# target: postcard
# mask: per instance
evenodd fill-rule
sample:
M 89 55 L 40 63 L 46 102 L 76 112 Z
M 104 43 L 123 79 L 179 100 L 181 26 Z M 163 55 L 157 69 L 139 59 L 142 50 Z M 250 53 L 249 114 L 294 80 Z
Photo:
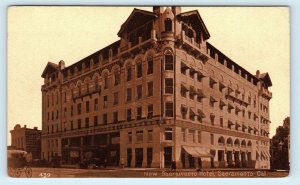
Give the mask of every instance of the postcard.
M 284 177 L 290 173 L 290 41 L 289 7 L 215 7 L 155 6 L 151 7 L 85 6 L 11 6 L 8 10 L 8 83 L 8 173 L 9 177 L 32 178 L 124 177 L 207 178 L 228 178 L 243 177 L 247 178 Z

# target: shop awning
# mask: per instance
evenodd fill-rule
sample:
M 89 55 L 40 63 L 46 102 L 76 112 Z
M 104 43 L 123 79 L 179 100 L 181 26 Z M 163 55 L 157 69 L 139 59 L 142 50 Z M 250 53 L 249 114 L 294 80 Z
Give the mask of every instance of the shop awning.
M 198 146 L 183 146 L 183 148 L 186 152 L 194 157 L 211 157 L 210 150 L 207 148 L 202 147 Z
M 262 157 L 263 155 L 265 159 L 266 158 L 268 157 L 267 154 L 263 151 L 261 151 Z
M 268 157 L 272 157 L 271 156 L 269 151 L 267 151 L 265 152 Z

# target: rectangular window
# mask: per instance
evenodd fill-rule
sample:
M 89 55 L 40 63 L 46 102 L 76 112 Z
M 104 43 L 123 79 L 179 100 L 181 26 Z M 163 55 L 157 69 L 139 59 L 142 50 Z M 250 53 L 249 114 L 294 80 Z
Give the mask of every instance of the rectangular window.
M 81 119 L 78 119 L 77 124 L 78 122 L 77 128 L 80 129 L 81 129 Z
M 85 118 L 85 128 L 89 128 L 89 118 Z
M 66 103 L 67 95 L 65 91 L 64 94 L 64 103 Z
M 221 116 L 220 121 L 220 127 L 223 127 L 223 118 Z
M 151 104 L 152 105 L 148 105 L 148 111 L 147 118 L 151 119 L 153 116 L 153 105 Z
M 127 121 L 131 121 L 131 109 L 127 109 L 126 115 L 126 119 Z
M 165 109 L 166 113 L 165 111 L 166 117 L 173 117 L 173 102 L 166 102 Z
M 137 88 L 137 99 L 141 99 L 142 97 L 142 85 L 138 85 Z
M 142 142 L 143 140 L 143 131 L 136 131 L 136 141 L 138 142 Z
M 116 86 L 120 84 L 120 73 L 116 73 L 114 76 L 114 81 L 115 79 L 114 84 Z
M 128 143 L 131 143 L 132 141 L 132 132 L 128 132 Z
M 74 128 L 74 125 L 72 120 L 70 124 L 71 124 L 71 130 L 75 129 Z
M 152 74 L 153 72 L 153 58 L 149 58 L 148 61 L 147 70 L 147 74 Z
M 89 107 L 89 101 L 86 101 L 86 113 L 89 113 L 90 108 Z
M 98 116 L 94 116 L 94 126 L 97 126 L 98 124 Z
M 74 114 L 73 109 L 74 109 L 72 104 L 70 112 L 71 116 L 75 115 Z
M 104 89 L 107 89 L 108 87 L 108 77 L 106 75 L 104 78 Z
M 107 114 L 105 114 L 107 113 L 103 114 L 102 118 L 102 122 L 105 126 L 107 123 Z
M 64 119 L 66 117 L 67 113 L 67 108 L 65 106 L 64 111 Z
M 151 81 L 152 82 L 148 82 L 147 85 L 147 93 L 148 97 L 154 96 L 153 95 L 153 82 Z
M 132 79 L 132 73 L 130 65 L 128 68 L 127 66 L 127 76 L 126 80 L 129 81 Z
M 97 97 L 94 101 L 94 111 L 97 111 L 98 109 L 98 101 Z
M 201 140 L 202 137 L 202 135 L 201 131 L 198 131 L 198 143 L 201 143 L 202 138 Z
M 79 104 L 81 103 L 77 104 L 77 114 L 80 115 L 81 113 L 81 104 Z
M 186 142 L 186 136 L 185 129 L 183 127 L 181 131 L 182 137 L 182 141 L 185 142 Z
M 165 128 L 165 140 L 172 140 L 172 132 L 173 134 L 172 128 Z
M 148 138 L 147 136 L 148 140 L 148 141 L 152 141 L 153 130 L 148 130 Z
M 127 92 L 126 99 L 127 102 L 131 101 L 132 97 L 132 93 L 131 88 L 127 88 Z
M 143 119 L 142 118 L 142 107 L 138 107 L 137 110 L 137 120 Z
M 173 55 L 167 54 L 169 55 L 165 55 L 165 70 L 169 70 L 173 71 L 174 70 L 173 63 Z
M 113 104 L 116 105 L 118 104 L 118 92 L 115 92 L 114 95 L 114 99 Z
M 212 125 L 214 125 L 215 116 L 214 115 L 210 115 L 210 120 Z
M 113 123 L 118 123 L 118 111 L 114 111 L 116 112 L 113 112 Z
M 214 134 L 210 134 L 210 137 L 211 145 L 214 145 Z
M 104 96 L 103 99 L 103 107 L 106 108 L 107 108 L 108 104 L 108 96 Z
M 142 63 L 138 63 L 137 66 L 137 78 L 141 78 L 142 76 Z
M 214 82 L 210 77 L 209 82 L 210 89 L 211 88 L 215 87 L 214 86 Z
M 58 119 L 59 115 L 59 111 L 57 109 L 56 114 L 56 119 Z
M 166 78 L 165 81 L 165 93 L 172 94 L 173 94 L 173 79 L 171 78 Z

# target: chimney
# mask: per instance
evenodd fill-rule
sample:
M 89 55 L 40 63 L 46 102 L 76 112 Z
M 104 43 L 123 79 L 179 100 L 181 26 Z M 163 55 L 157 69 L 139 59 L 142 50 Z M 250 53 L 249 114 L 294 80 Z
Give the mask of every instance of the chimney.
M 34 130 L 38 130 L 38 127 L 34 127 Z
M 173 6 L 172 9 L 172 11 L 175 16 L 181 13 L 181 7 L 175 6 Z
M 59 69 L 61 70 L 65 68 L 65 62 L 62 60 L 60 60 L 59 65 Z
M 153 6 L 153 12 L 157 14 L 158 15 L 162 14 L 164 10 L 164 8 L 160 6 Z
M 258 79 L 260 75 L 260 71 L 258 69 L 256 72 L 256 76 Z

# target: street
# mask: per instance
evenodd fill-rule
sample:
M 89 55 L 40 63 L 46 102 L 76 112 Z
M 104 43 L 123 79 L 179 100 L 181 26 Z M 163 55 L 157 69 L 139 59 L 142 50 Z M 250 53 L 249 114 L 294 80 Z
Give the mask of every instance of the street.
M 288 175 L 288 172 L 286 172 L 259 170 L 244 169 L 240 170 L 234 169 L 229 170 L 227 169 L 209 169 L 205 170 L 197 171 L 190 169 L 180 169 L 175 171 L 171 171 L 168 169 L 144 168 L 122 168 L 92 169 L 81 169 L 59 168 L 32 168 L 32 177 L 35 178 L 86 178 L 109 177 L 113 178 L 124 177 L 137 177 L 144 178 L 142 177 L 153 178 L 172 178 L 176 177 L 187 178 L 239 178 L 251 178 L 278 177 L 284 177 Z M 20 178 L 26 178 L 25 172 L 22 172 Z

